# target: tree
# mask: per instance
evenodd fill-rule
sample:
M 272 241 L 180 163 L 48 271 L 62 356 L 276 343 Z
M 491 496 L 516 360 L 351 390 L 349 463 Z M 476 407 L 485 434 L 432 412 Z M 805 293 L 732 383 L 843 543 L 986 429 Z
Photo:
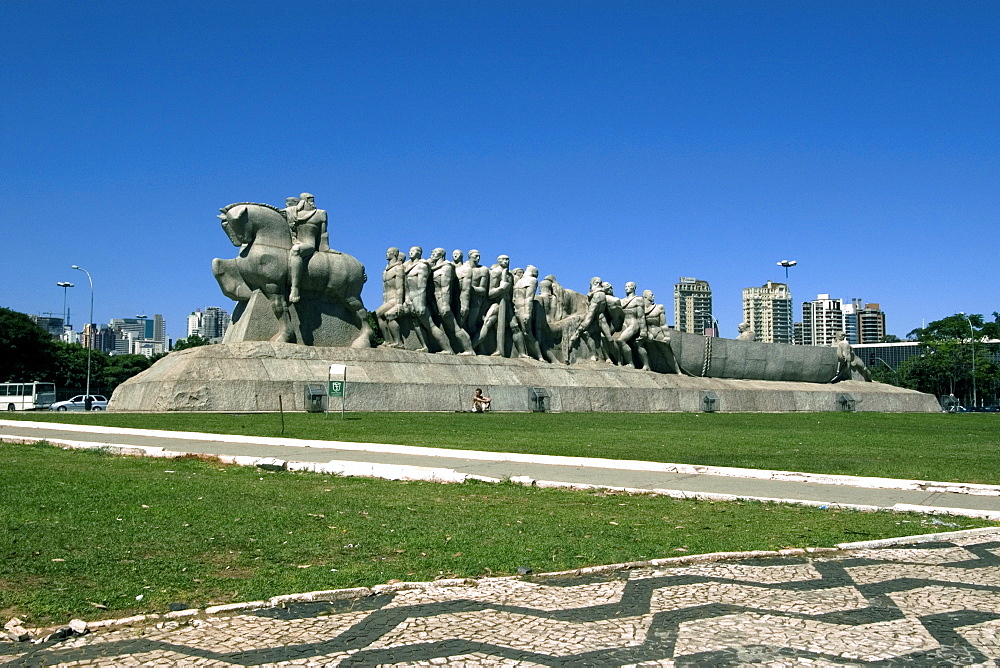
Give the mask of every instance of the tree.
M 1000 315 L 994 311 L 994 322 L 985 322 L 983 316 L 978 314 L 957 314 L 929 323 L 926 327 L 915 329 L 908 334 L 908 338 L 920 341 L 927 349 L 926 353 L 910 358 L 900 365 L 899 374 L 904 386 L 940 396 L 954 394 L 966 405 L 972 405 L 973 387 L 979 404 L 997 403 L 997 388 L 1000 384 L 1000 371 L 994 362 L 990 344 L 982 343 L 986 338 L 998 338 L 995 333 L 1000 333 Z M 975 383 L 973 383 L 973 366 L 975 366 Z
M 371 329 L 373 338 L 372 343 L 373 346 L 378 346 L 385 342 L 382 335 L 381 330 L 378 324 L 375 312 L 371 311 L 367 311 L 367 321 Z
M 186 338 L 180 339 L 175 342 L 173 349 L 174 351 L 178 351 L 190 348 L 212 344 L 211 340 L 196 334 L 192 334 Z
M 108 357 L 107 366 L 103 369 L 101 377 L 102 385 L 106 387 L 114 388 L 133 376 L 149 368 L 152 360 L 143 355 L 127 354 L 125 355 L 117 355 Z
M 35 323 L 25 314 L 0 307 L 0 381 L 48 380 L 52 372 L 52 358 L 55 342 L 50 334 Z

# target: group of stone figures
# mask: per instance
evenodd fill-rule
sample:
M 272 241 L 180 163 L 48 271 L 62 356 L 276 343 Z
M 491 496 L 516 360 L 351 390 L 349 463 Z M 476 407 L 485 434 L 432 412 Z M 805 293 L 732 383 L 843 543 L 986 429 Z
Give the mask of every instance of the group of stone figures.
M 493 266 L 482 266 L 479 250 L 469 250 L 467 261 L 462 250 L 454 250 L 449 261 L 444 248 L 436 248 L 424 259 L 422 247 L 413 246 L 407 255 L 394 246 L 387 250 L 383 282 L 383 304 L 374 312 L 386 346 L 429 352 L 528 358 L 555 363 L 570 363 L 582 357 L 635 368 L 652 369 L 650 351 L 651 343 L 669 344 L 670 336 L 663 306 L 655 302 L 651 290 L 637 295 L 635 282 L 626 283 L 624 296 L 617 299 L 610 284 L 594 277 L 587 296 L 562 287 L 552 274 L 540 279 L 536 266 L 510 269 L 510 257 L 501 254 Z M 658 358 L 669 357 L 669 346 L 660 345 Z M 668 371 L 680 373 L 675 362 Z
M 594 276 L 586 295 L 562 287 L 552 274 L 540 279 L 536 266 L 510 269 L 510 258 L 502 254 L 492 266 L 482 266 L 479 250 L 453 251 L 449 261 L 444 248 L 436 248 L 426 260 L 421 247 L 413 246 L 405 256 L 397 247 L 388 248 L 383 276 L 383 303 L 374 313 L 386 346 L 433 353 L 512 357 L 567 364 L 587 360 L 666 373 L 721 377 L 802 380 L 822 382 L 853 377 L 870 381 L 870 375 L 842 337 L 835 343 L 836 351 L 753 343 L 753 332 L 743 324 L 737 341 L 687 334 L 668 328 L 663 305 L 657 304 L 650 289 L 638 294 L 635 282 L 625 283 L 623 297 L 616 297 L 611 285 Z M 235 203 L 221 209 L 222 228 L 239 251 L 238 258 L 213 260 L 213 271 L 225 295 L 239 302 L 226 341 L 264 340 L 322 346 L 371 347 L 372 335 L 361 293 L 367 278 L 363 264 L 353 257 L 330 248 L 326 211 L 317 208 L 311 193 L 288 198 L 283 209 L 265 204 Z

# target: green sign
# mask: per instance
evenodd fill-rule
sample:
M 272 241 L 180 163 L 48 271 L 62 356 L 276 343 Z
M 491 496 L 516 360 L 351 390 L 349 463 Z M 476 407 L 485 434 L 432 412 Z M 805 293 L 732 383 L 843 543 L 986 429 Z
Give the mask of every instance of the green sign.
M 344 397 L 346 382 L 338 380 L 329 380 L 328 396 L 333 397 Z

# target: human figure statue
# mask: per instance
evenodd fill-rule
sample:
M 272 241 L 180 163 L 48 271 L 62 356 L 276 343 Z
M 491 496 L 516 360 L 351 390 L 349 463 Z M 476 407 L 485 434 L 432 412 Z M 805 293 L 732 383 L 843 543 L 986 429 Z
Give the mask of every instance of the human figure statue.
M 738 325 L 739 333 L 735 340 L 748 341 L 755 341 L 755 332 L 747 322 L 743 322 Z
M 669 338 L 669 329 L 666 323 L 666 318 L 664 305 L 655 303 L 655 296 L 652 290 L 646 290 L 642 293 L 645 304 L 645 315 L 647 335 L 650 339 L 660 341 L 667 341 Z
M 455 344 L 460 355 L 474 355 L 471 339 L 467 332 L 457 326 L 455 315 L 453 310 L 453 299 L 459 285 L 454 264 L 445 260 L 445 248 L 437 248 L 432 251 L 430 259 L 435 304 L 438 318 L 445 333 L 450 340 L 452 352 L 456 351 Z
M 832 345 L 837 349 L 838 363 L 838 369 L 837 374 L 834 380 L 843 378 L 852 379 L 855 373 L 860 376 L 866 382 L 871 382 L 871 375 L 869 370 L 860 358 L 854 353 L 849 341 L 846 338 L 846 334 L 842 331 L 837 331 L 834 336 L 834 341 Z
M 422 247 L 416 246 L 410 249 L 409 258 L 404 264 L 405 279 L 405 291 L 404 312 L 416 320 L 417 325 L 414 329 L 420 345 L 417 352 L 428 352 L 430 348 L 428 338 L 428 334 L 436 342 L 441 352 L 452 353 L 451 346 L 445 333 L 432 321 L 429 308 L 428 295 L 428 288 L 431 283 L 431 269 L 428 261 L 422 258 Z
M 468 313 L 469 294 L 471 287 L 470 269 L 464 261 L 464 252 L 456 248 L 452 254 L 452 264 L 455 270 L 456 278 L 456 284 L 453 295 L 452 310 L 455 315 L 457 323 L 462 329 L 466 329 L 466 321 Z
M 403 265 L 403 255 L 397 247 L 390 247 L 386 253 L 387 266 L 383 273 L 383 303 L 376 311 L 376 319 L 387 347 L 400 348 L 404 346 L 398 319 L 403 308 L 405 297 L 405 271 Z
M 601 286 L 607 296 L 606 301 L 607 305 L 606 318 L 608 327 L 603 338 L 605 345 L 605 352 L 609 362 L 621 365 L 620 348 L 615 338 L 622 329 L 624 321 L 624 315 L 620 301 L 614 294 L 613 286 L 610 282 L 604 281 Z
M 482 346 L 489 334 L 495 332 L 496 344 L 495 348 L 491 355 L 498 356 L 506 356 L 507 344 L 510 340 L 513 347 L 513 328 L 517 326 L 514 318 L 512 297 L 513 289 L 513 277 L 509 269 L 509 257 L 505 255 L 500 255 L 495 263 L 489 270 L 489 279 L 487 297 L 489 304 L 482 326 L 472 345 L 478 348 Z
M 296 236 L 296 223 L 295 219 L 297 206 L 300 201 L 299 197 L 289 196 L 285 200 L 286 205 L 283 210 L 283 214 L 288 222 L 289 232 L 294 243 Z
M 542 354 L 538 340 L 535 334 L 536 328 L 534 319 L 536 306 L 535 297 L 538 285 L 538 269 L 531 264 L 522 273 L 522 277 L 515 282 L 513 296 L 515 316 L 522 335 L 525 355 L 537 359 L 542 359 Z
M 660 360 L 667 370 L 667 373 L 683 374 L 670 346 L 671 336 L 671 330 L 667 325 L 665 311 L 663 305 L 655 303 L 655 294 L 650 290 L 644 290 L 643 295 L 647 341 L 655 341 L 665 344 L 656 347 Z
M 649 357 L 644 344 L 648 335 L 645 316 L 645 300 L 640 296 L 636 294 L 636 284 L 628 281 L 625 285 L 625 296 L 620 301 L 620 306 L 623 312 L 623 327 L 615 336 L 619 349 L 619 360 L 625 366 L 634 367 L 634 360 L 633 351 L 638 355 L 643 369 L 650 370 Z
M 289 302 L 295 303 L 300 301 L 300 286 L 307 274 L 307 266 L 310 259 L 316 251 L 330 251 L 328 242 L 327 211 L 315 207 L 314 196 L 309 193 L 302 193 L 292 212 L 286 207 L 286 216 L 291 215 L 288 221 L 292 239 L 292 246 L 289 252 L 289 264 L 290 286 Z M 291 200 L 287 198 L 286 205 Z
M 570 363 L 570 353 L 575 343 L 587 334 L 592 342 L 593 352 L 590 360 L 595 361 L 603 360 L 613 363 L 614 357 L 611 351 L 613 333 L 610 325 L 608 309 L 608 296 L 600 277 L 592 277 L 590 284 L 590 289 L 588 293 L 588 307 L 587 312 L 570 339 L 566 361 Z
M 466 331 L 473 337 L 477 336 L 482 325 L 482 321 L 489 304 L 488 298 L 490 275 L 489 268 L 480 265 L 481 253 L 474 249 L 468 252 L 468 261 L 463 265 L 464 269 L 460 276 L 463 284 L 461 290 L 460 297 L 468 300 L 460 304 L 459 320 L 463 323 Z

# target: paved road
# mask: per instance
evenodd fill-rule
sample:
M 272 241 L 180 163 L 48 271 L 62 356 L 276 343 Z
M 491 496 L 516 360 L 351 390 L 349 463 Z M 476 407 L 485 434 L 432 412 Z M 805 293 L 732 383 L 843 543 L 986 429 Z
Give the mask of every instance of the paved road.
M 361 465 L 421 467 L 424 475 L 433 477 L 438 470 L 495 478 L 523 476 L 537 481 L 675 492 L 691 495 L 722 495 L 828 504 L 858 505 L 882 508 L 917 507 L 946 509 L 957 514 L 979 515 L 1000 520 L 1000 488 L 995 488 L 993 495 L 970 494 L 939 490 L 948 488 L 944 484 L 923 489 L 897 489 L 872 485 L 895 485 L 898 481 L 830 476 L 815 478 L 839 483 L 797 482 L 786 476 L 771 480 L 766 472 L 726 470 L 727 476 L 691 472 L 692 467 L 649 463 L 438 449 L 393 445 L 200 434 L 0 420 L 0 438 L 23 438 L 103 444 L 130 445 L 174 451 L 236 457 L 267 458 L 320 465 L 341 462 L 344 466 L 325 469 L 399 477 L 399 470 L 370 470 Z M 420 471 L 407 471 L 403 475 L 420 475 Z
M 854 550 L 834 554 L 736 558 L 679 567 L 638 568 L 599 575 L 493 579 L 452 586 L 428 585 L 327 602 L 295 603 L 280 607 L 265 607 L 239 614 L 153 620 L 38 645 L 0 642 L 0 666 L 114 666 L 137 665 L 269 666 L 371 666 L 382 665 L 517 666 L 976 665 L 997 666 L 1000 650 L 1000 529 L 989 529 L 938 536 L 933 542 Z

